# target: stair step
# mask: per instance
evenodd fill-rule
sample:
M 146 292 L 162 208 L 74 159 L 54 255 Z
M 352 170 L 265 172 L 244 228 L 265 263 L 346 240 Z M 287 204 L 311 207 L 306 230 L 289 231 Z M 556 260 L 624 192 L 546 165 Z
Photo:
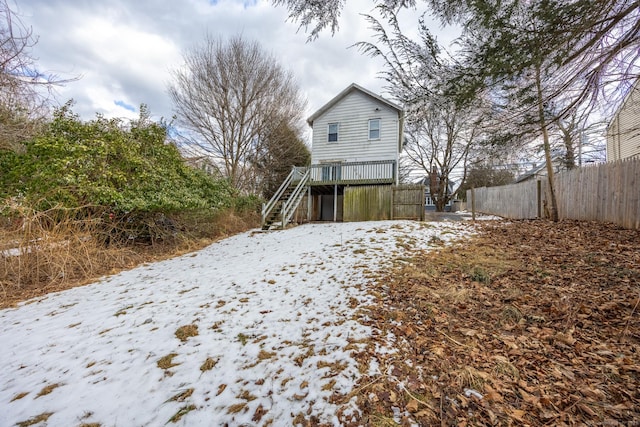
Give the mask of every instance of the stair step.
M 304 196 L 305 191 L 303 188 L 301 192 L 295 193 L 297 189 L 301 189 L 300 184 L 305 185 L 306 182 L 302 184 L 300 178 L 295 182 L 289 181 L 289 186 L 284 189 L 277 200 L 269 201 L 273 204 L 268 215 L 264 218 L 264 222 L 262 225 L 262 230 L 268 230 L 273 226 L 280 227 L 285 220 L 283 213 L 283 209 L 285 205 L 289 205 L 291 207 L 297 207 Z M 293 212 L 287 211 L 287 217 Z M 306 176 L 302 179 L 309 179 Z M 296 194 L 296 197 L 292 197 L 293 194 Z

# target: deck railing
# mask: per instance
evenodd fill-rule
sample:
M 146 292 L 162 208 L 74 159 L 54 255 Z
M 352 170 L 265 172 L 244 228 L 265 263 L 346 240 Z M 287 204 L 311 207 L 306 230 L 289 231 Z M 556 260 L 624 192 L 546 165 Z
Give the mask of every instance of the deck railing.
M 350 184 L 354 185 L 359 184 L 379 184 L 394 183 L 396 179 L 396 162 L 393 160 L 385 160 L 381 161 L 350 162 L 334 163 L 327 163 L 312 165 L 309 168 L 309 185 L 332 185 L 336 184 L 341 185 Z

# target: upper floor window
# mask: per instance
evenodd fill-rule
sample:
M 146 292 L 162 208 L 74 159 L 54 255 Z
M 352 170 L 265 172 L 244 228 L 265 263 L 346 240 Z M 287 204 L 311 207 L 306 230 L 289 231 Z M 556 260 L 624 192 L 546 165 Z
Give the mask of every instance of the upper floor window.
M 371 140 L 380 139 L 380 119 L 370 119 L 369 122 L 369 138 L 367 139 Z
M 338 140 L 338 123 L 329 123 L 328 126 L 328 142 L 337 142 Z

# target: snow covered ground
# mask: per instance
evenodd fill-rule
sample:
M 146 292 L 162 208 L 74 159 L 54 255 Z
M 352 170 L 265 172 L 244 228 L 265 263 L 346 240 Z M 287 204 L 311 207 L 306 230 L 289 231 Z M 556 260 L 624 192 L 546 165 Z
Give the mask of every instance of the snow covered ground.
M 244 233 L 219 242 L 197 252 L 107 277 L 96 283 L 30 301 L 14 309 L 0 310 L 0 427 L 29 422 L 39 426 L 130 426 L 290 425 L 310 419 L 337 425 L 335 395 L 347 395 L 359 375 L 356 362 L 350 355 L 372 332 L 357 320 L 366 318 L 367 275 L 390 265 L 393 258 L 471 233 L 473 225 L 467 222 L 437 222 L 385 221 L 381 222 L 309 224 L 282 231 Z M 347 413 L 358 410 L 351 402 L 341 408 Z

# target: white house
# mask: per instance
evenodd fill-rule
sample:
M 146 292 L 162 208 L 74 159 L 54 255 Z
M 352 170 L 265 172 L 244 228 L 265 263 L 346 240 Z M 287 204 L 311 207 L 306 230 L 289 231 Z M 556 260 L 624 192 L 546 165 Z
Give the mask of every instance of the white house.
M 398 161 L 403 139 L 403 109 L 392 102 L 354 83 L 350 85 L 308 118 L 307 122 L 312 128 L 311 166 L 295 168 L 271 201 L 264 206 L 262 214 L 264 230 L 275 223 L 284 227 L 304 199 L 307 220 L 317 220 L 350 221 L 376 219 L 386 219 L 394 217 L 415 216 L 419 215 L 399 213 L 401 209 L 394 210 L 394 189 L 398 193 Z M 417 194 L 421 204 L 417 211 L 423 216 L 424 200 L 421 189 L 403 189 L 403 200 Z M 412 204 L 403 202 L 403 206 Z
M 607 154 L 607 161 L 613 161 L 635 157 L 640 157 L 640 76 L 631 88 L 629 92 L 613 118 L 607 128 L 606 136 L 607 142 L 606 150 Z
M 340 174 L 343 180 L 359 179 L 392 178 L 392 182 L 397 183 L 398 156 L 402 148 L 403 112 L 399 106 L 353 83 L 309 117 L 307 121 L 313 131 L 311 165 L 333 164 L 337 166 L 331 172 Z M 339 167 L 342 163 L 387 162 L 388 167 L 373 168 Z M 359 173 L 366 175 L 355 176 Z

